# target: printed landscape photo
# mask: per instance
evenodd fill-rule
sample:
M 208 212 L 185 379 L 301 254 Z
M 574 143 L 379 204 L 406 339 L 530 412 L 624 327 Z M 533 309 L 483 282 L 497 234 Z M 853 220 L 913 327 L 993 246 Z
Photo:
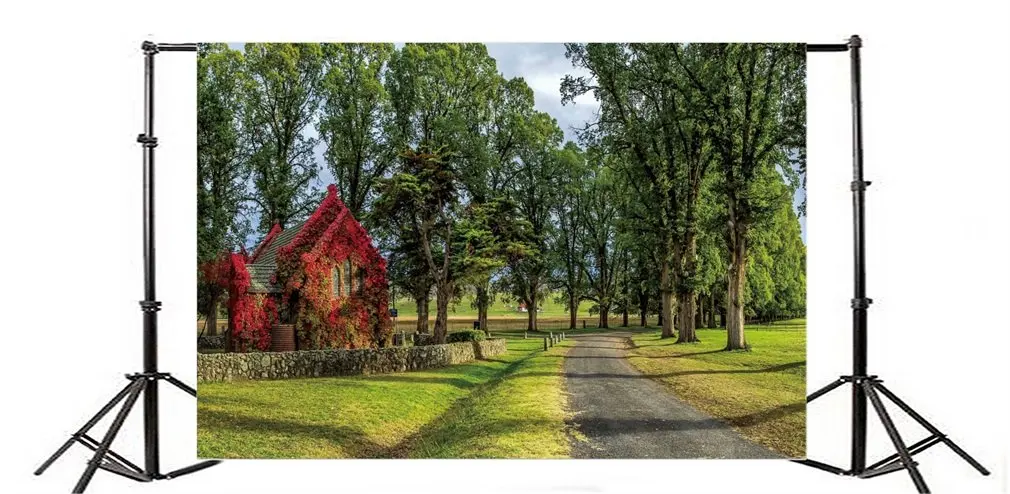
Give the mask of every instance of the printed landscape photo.
M 202 458 L 801 458 L 805 456 L 806 280 L 806 55 L 804 44 L 633 43 L 219 43 L 198 46 L 198 452 Z

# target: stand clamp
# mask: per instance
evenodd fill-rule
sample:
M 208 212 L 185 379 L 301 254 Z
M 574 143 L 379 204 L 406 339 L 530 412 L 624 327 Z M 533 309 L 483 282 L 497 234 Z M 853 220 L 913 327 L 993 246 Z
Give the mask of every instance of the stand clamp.
M 131 380 L 141 379 L 154 380 L 167 380 L 171 378 L 171 374 L 167 372 L 145 372 L 143 373 L 139 373 L 125 374 L 126 379 Z
M 872 303 L 872 299 L 863 297 L 865 298 L 853 298 L 851 301 L 851 309 L 868 309 Z
M 158 141 L 157 137 L 149 136 L 145 134 L 139 134 L 137 138 L 137 142 L 141 143 L 147 148 L 153 148 L 158 145 Z
M 859 180 L 855 181 L 852 181 L 849 188 L 853 191 L 864 191 L 873 183 L 870 181 Z
M 159 301 L 140 301 L 139 304 L 143 312 L 157 312 L 161 310 L 162 303 Z

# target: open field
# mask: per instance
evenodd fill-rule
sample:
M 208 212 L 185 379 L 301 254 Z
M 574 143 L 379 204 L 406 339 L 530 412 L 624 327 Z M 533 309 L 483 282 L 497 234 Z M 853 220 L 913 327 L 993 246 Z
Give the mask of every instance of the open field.
M 518 301 L 505 299 L 499 295 L 488 309 L 488 317 L 497 317 L 526 318 L 528 313 L 517 311 Z M 474 295 L 465 293 L 456 304 L 449 303 L 449 317 L 476 318 L 478 312 L 473 306 Z M 565 301 L 557 301 L 558 294 L 552 294 L 542 302 L 538 316 L 543 317 L 568 317 L 567 305 Z M 399 297 L 390 305 L 396 307 L 401 318 L 416 318 L 416 303 L 409 297 Z M 589 310 L 591 302 L 583 301 L 579 306 L 578 317 L 590 317 Z M 429 301 L 428 313 L 432 318 L 436 310 L 436 304 L 434 298 Z
M 200 384 L 198 408 L 198 448 L 200 457 L 221 458 L 343 458 L 347 457 L 526 458 L 566 457 L 569 449 L 565 428 L 565 399 L 562 393 L 560 367 L 571 340 L 566 340 L 544 353 L 541 339 L 522 340 L 521 333 L 509 335 L 508 352 L 500 357 L 435 370 L 367 376 Z
M 675 344 L 675 339 L 660 339 L 658 330 L 633 336 L 634 347 L 628 354 L 628 361 L 642 372 L 670 386 L 675 395 L 700 409 L 731 424 L 746 437 L 791 457 L 805 456 L 805 399 L 806 393 L 805 364 L 806 336 L 804 319 L 795 319 L 767 325 L 747 325 L 747 341 L 752 347 L 750 351 L 725 352 L 726 337 L 724 330 L 698 329 L 699 344 Z

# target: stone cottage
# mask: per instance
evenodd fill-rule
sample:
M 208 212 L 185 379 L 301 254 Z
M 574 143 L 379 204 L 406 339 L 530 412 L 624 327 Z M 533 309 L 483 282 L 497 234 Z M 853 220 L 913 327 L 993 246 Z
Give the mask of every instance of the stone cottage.
M 293 342 L 296 349 L 345 348 L 362 348 L 386 346 L 390 343 L 392 329 L 388 309 L 388 283 L 386 279 L 386 263 L 366 231 L 352 215 L 338 196 L 335 186 L 330 185 L 324 199 L 308 219 L 285 228 L 275 225 L 250 256 L 242 253 L 232 255 L 229 288 L 229 327 L 233 349 L 241 351 L 254 348 L 278 350 L 275 338 Z

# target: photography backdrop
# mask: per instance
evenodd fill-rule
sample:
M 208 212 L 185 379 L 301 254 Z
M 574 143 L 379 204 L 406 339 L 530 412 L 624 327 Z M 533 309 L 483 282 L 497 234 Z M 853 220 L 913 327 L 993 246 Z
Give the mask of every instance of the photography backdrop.
M 3 142 L 5 167 L 0 200 L 11 215 L 5 228 L 38 240 L 5 243 L 0 249 L 9 263 L 3 302 L 12 353 L 2 360 L 5 390 L 19 405 L 9 406 L 0 486 L 21 492 L 66 492 L 85 463 L 80 452 L 38 479 L 29 473 L 118 384 L 119 375 L 139 368 L 140 228 L 140 150 L 133 139 L 141 129 L 141 40 L 178 41 L 205 39 L 419 39 L 418 18 L 435 24 L 432 40 L 451 28 L 456 37 L 471 39 L 587 39 L 603 29 L 614 38 L 722 40 L 795 40 L 836 43 L 854 32 L 863 36 L 867 179 L 875 182 L 868 194 L 868 295 L 876 300 L 870 314 L 871 370 L 889 378 L 888 383 L 995 472 L 983 479 L 940 448 L 916 457 L 936 492 L 1005 492 L 1008 400 L 1006 396 L 1008 324 L 999 312 L 1010 298 L 1004 279 L 1009 275 L 1006 185 L 1010 180 L 1004 149 L 1010 79 L 1005 61 L 1007 5 L 960 1 L 958 9 L 857 2 L 827 7 L 796 1 L 694 3 L 661 7 L 622 1 L 619 12 L 588 3 L 583 10 L 534 2 L 483 15 L 469 3 L 456 5 L 458 14 L 433 15 L 431 6 L 334 6 L 324 12 L 307 3 L 287 2 L 283 12 L 267 2 L 211 6 L 197 2 L 130 7 L 32 4 L 5 8 L 3 35 L 9 67 L 25 67 L 24 74 L 3 78 Z M 865 481 L 836 477 L 785 462 L 711 461 L 506 462 L 319 461 L 233 461 L 182 480 L 143 486 L 108 475 L 94 479 L 94 492 L 276 492 L 280 491 L 501 492 L 909 492 L 908 479 L 898 474 Z M 849 369 L 850 235 L 848 61 L 844 55 L 821 54 L 809 58 L 808 156 L 819 172 L 810 175 L 809 285 L 809 382 L 826 382 Z M 194 247 L 194 65 L 185 55 L 159 58 L 159 294 L 163 300 L 161 354 L 162 367 L 193 382 Z M 848 428 L 845 399 L 840 396 L 811 406 L 809 429 L 810 456 L 836 461 L 846 459 Z M 190 398 L 165 392 L 162 420 L 165 461 L 195 460 L 195 405 Z M 60 275 L 89 282 L 65 298 L 52 290 Z M 127 454 L 140 451 L 139 420 L 122 435 Z M 888 439 L 877 426 L 871 430 L 871 448 L 884 453 Z

